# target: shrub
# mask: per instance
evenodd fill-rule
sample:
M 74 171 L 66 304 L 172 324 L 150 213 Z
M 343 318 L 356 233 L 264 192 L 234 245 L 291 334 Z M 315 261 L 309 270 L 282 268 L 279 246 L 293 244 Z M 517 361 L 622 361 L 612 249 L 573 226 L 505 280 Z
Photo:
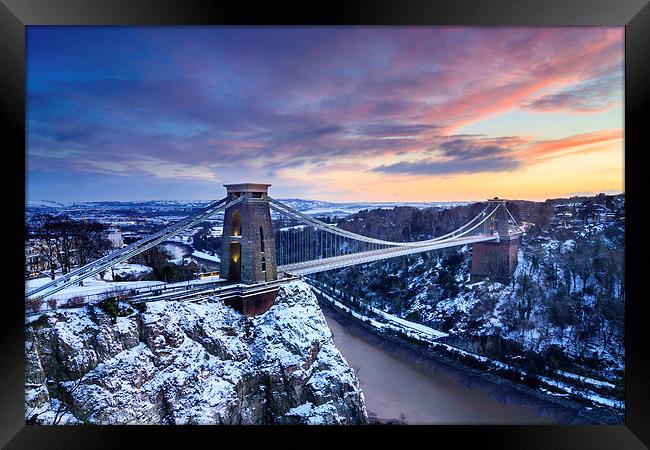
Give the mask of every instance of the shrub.
M 417 323 L 420 323 L 422 319 L 419 311 L 412 311 L 407 314 L 406 319 L 407 320 Z
M 56 309 L 58 303 L 56 299 L 49 299 L 47 302 L 48 307 L 51 309 Z
M 193 271 L 189 268 L 185 266 L 181 266 L 174 264 L 165 263 L 163 264 L 153 266 L 153 271 L 146 274 L 140 280 L 152 280 L 170 282 L 176 282 L 192 280 L 195 276 Z
M 131 305 L 142 314 L 143 313 L 146 311 L 146 302 L 142 301 L 138 302 L 136 302 Z
M 117 298 L 112 296 L 110 296 L 97 303 L 98 307 L 107 314 L 113 317 L 124 317 L 130 315 L 135 311 L 131 307 L 127 307 L 120 305 Z
M 32 322 L 31 325 L 38 328 L 47 326 L 48 322 L 48 318 L 47 314 L 41 314 L 38 318 L 38 319 Z
M 129 290 L 125 288 L 116 288 L 111 291 L 111 292 L 107 294 L 107 298 L 114 298 L 118 301 L 122 301 L 126 300 L 131 299 L 133 290 Z
M 85 301 L 84 297 L 80 296 L 77 296 L 70 298 L 67 302 L 61 305 L 61 307 L 66 308 L 76 308 L 81 307 L 85 305 Z
M 544 351 L 541 357 L 542 357 L 545 366 L 554 371 L 563 368 L 569 367 L 572 362 L 570 358 L 566 355 L 565 350 L 560 345 L 554 344 L 550 344 Z
M 89 314 L 91 321 L 92 321 L 97 324 L 99 323 L 95 306 L 94 304 L 89 304 L 88 307 Z
M 107 314 L 117 318 L 118 312 L 118 305 L 116 297 L 108 297 L 97 303 L 98 307 Z
M 33 298 L 31 299 L 27 299 L 26 302 L 26 310 L 30 312 L 36 312 L 40 311 L 41 308 L 43 303 L 42 299 L 38 298 Z
M 539 388 L 541 384 L 540 381 L 539 377 L 533 374 L 527 373 L 523 376 L 522 380 L 523 384 L 533 388 Z

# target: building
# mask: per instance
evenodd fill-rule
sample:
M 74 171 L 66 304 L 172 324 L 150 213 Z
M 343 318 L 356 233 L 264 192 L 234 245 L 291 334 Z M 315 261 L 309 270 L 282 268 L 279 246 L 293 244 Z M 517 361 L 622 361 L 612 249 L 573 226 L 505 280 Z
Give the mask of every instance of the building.
M 45 273 L 50 271 L 50 259 L 48 256 L 49 252 L 45 243 L 42 239 L 38 238 L 27 239 L 25 246 L 25 275 L 29 278 L 42 276 Z M 55 271 L 58 266 L 56 262 L 53 262 Z
M 124 245 L 123 236 L 119 228 L 114 227 L 107 229 L 107 238 L 111 243 L 113 248 L 122 248 Z

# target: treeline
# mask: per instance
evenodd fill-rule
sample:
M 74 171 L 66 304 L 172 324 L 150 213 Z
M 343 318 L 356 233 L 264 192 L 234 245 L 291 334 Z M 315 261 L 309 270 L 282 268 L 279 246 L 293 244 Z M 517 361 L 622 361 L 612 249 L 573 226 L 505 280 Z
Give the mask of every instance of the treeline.
M 585 357 L 601 349 L 621 358 L 624 352 L 623 343 L 625 291 L 625 266 L 623 246 L 617 243 L 623 239 L 623 229 L 609 226 L 607 234 L 612 238 L 607 246 L 601 236 L 571 241 L 573 245 L 568 249 L 559 248 L 545 252 L 537 248 L 544 241 L 534 238 L 527 247 L 526 258 L 527 269 L 519 273 L 514 281 L 515 291 L 511 301 L 504 305 L 504 324 L 509 331 L 519 331 L 536 327 L 540 330 L 540 346 L 544 346 L 544 339 L 550 340 L 554 339 L 567 340 L 578 357 Z
M 445 234 L 454 230 L 465 224 L 479 214 L 485 207 L 487 203 L 475 203 L 468 205 L 458 206 L 450 208 L 430 208 L 420 209 L 409 206 L 397 206 L 391 209 L 382 209 L 364 210 L 338 221 L 338 226 L 349 231 L 372 237 L 396 241 L 412 241 L 431 238 Z
M 67 217 L 60 217 L 47 215 L 41 218 L 28 232 L 28 238 L 33 240 L 33 245 L 38 246 L 38 253 L 43 262 L 43 269 L 49 271 L 50 277 L 54 280 L 56 268 L 61 268 L 63 274 L 68 273 L 72 267 L 85 264 L 104 255 L 112 246 L 106 235 L 107 225 L 88 220 L 73 220 Z
M 375 305 L 385 311 L 419 323 L 431 324 L 427 319 L 426 309 L 432 311 L 440 300 L 454 297 L 462 291 L 469 268 L 469 257 L 456 249 L 451 248 L 437 251 L 405 256 L 360 266 L 356 266 L 315 274 L 315 279 L 330 286 L 337 288 L 362 303 Z
M 518 271 L 508 285 L 470 285 L 471 250 L 450 249 L 407 256 L 315 275 L 318 280 L 336 288 L 361 304 L 370 304 L 412 321 L 450 332 L 471 349 L 487 356 L 511 363 L 511 357 L 523 358 L 535 367 L 524 367 L 532 373 L 541 373 L 545 368 L 593 371 L 619 384 L 624 362 L 624 314 L 625 292 L 624 224 L 616 221 L 595 225 L 584 225 L 569 229 L 554 225 L 555 199 L 544 202 L 508 202 L 508 208 L 518 222 L 532 223 L 521 245 Z M 432 211 L 406 207 L 360 212 L 339 223 L 340 227 L 378 238 L 394 240 L 414 240 L 447 233 L 482 211 L 484 204 L 472 209 L 461 207 Z M 585 200 L 583 208 L 597 201 L 593 198 Z
M 153 270 L 140 278 L 140 280 L 147 281 L 161 281 L 170 283 L 190 280 L 194 279 L 195 274 L 198 270 L 198 266 L 193 263 L 186 265 L 175 264 L 169 261 L 169 255 L 157 247 L 153 247 L 131 258 L 130 262 L 141 264 L 152 268 Z

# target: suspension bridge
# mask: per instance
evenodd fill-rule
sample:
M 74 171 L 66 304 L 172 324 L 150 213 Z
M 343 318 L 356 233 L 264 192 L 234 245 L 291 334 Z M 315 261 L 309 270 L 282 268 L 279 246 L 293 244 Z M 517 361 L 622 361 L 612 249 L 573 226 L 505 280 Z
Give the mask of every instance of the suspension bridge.
M 474 217 L 458 228 L 443 235 L 419 241 L 390 241 L 353 232 L 310 216 L 268 195 L 268 184 L 244 183 L 225 186 L 228 196 L 205 207 L 185 218 L 157 232 L 42 285 L 26 294 L 27 299 L 48 297 L 131 258 L 210 218 L 223 214 L 222 246 L 219 283 L 198 283 L 194 286 L 185 285 L 183 289 L 170 288 L 164 295 L 160 292 L 137 295 L 165 298 L 198 298 L 202 295 L 225 295 L 232 304 L 243 303 L 243 312 L 252 315 L 259 314 L 272 305 L 279 282 L 300 276 L 403 256 L 458 246 L 472 245 L 472 282 L 489 276 L 504 280 L 513 274 L 517 261 L 517 250 L 522 232 L 511 213 L 507 210 L 505 200 L 495 199 L 487 201 L 485 207 Z

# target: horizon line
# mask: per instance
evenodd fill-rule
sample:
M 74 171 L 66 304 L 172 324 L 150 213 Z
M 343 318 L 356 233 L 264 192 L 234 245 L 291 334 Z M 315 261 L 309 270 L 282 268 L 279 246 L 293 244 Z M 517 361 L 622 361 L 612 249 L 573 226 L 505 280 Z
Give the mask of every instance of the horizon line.
M 71 200 L 73 201 L 41 199 L 25 201 L 25 206 L 39 202 L 59 203 L 68 206 L 80 204 L 110 202 L 117 203 L 156 202 L 207 202 L 219 200 L 217 198 L 209 199 L 157 198 L 159 199 L 142 199 L 124 200 L 108 199 L 86 200 Z M 469 203 L 484 202 L 490 198 L 469 200 L 375 200 L 377 201 L 370 200 L 348 201 L 342 202 L 336 201 L 297 197 L 282 197 L 277 200 L 298 200 L 338 204 L 369 204 L 384 203 L 388 204 L 401 203 Z M 585 197 L 595 197 L 601 194 L 609 196 L 616 196 L 625 195 L 625 190 L 617 193 L 600 192 L 596 193 L 573 193 L 563 196 L 541 199 L 519 198 L 504 198 L 502 200 L 517 201 L 544 202 L 550 200 L 565 199 Z

